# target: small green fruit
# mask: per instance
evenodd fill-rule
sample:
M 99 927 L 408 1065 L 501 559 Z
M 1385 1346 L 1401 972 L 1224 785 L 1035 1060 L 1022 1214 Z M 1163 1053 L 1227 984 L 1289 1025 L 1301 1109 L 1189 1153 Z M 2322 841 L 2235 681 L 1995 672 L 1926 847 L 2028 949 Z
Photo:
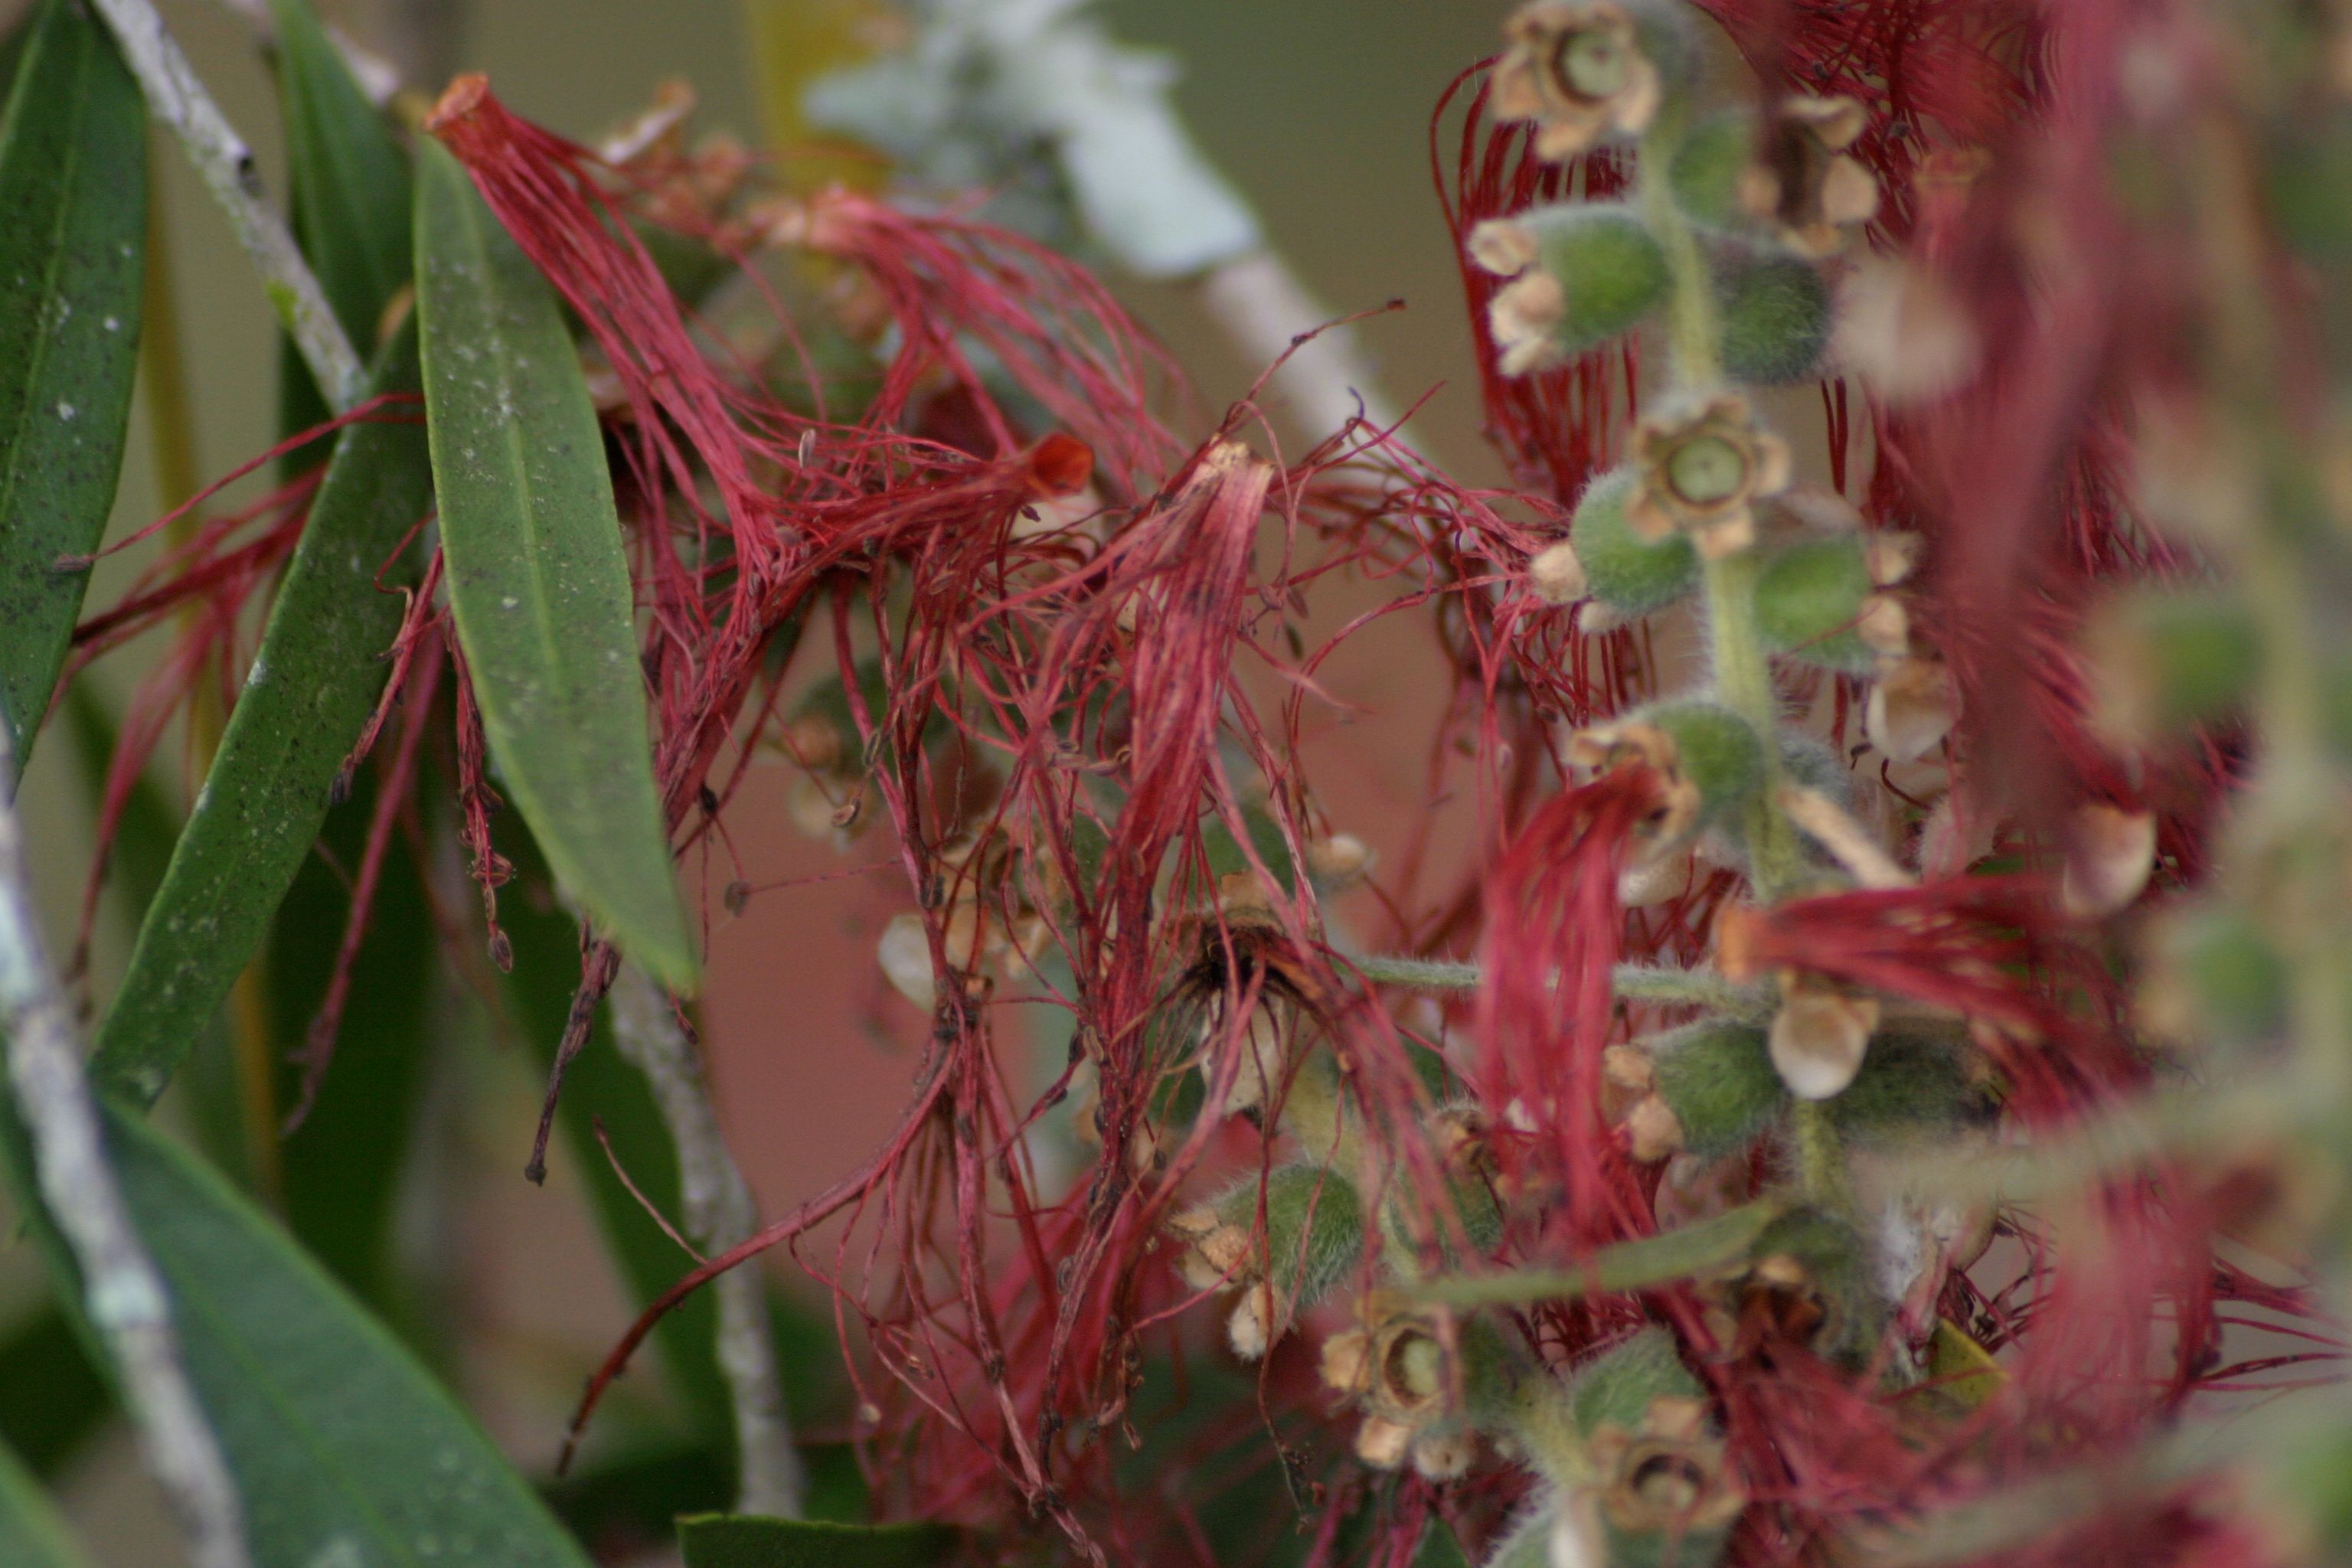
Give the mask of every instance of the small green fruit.
M 1703 1160 L 1714 1160 L 1747 1147 L 1768 1128 L 1787 1102 L 1788 1094 L 1769 1058 L 1763 1030 L 1719 1020 L 1706 1020 L 1656 1038 L 1650 1044 L 1654 1090 L 1680 1122 L 1685 1151 Z
M 1676 151 L 1669 168 L 1669 182 L 1677 204 L 1692 221 L 1717 228 L 1743 226 L 1748 218 L 1738 198 L 1739 178 L 1755 156 L 1756 127 L 1753 115 L 1743 109 L 1716 114 L 1692 130 Z
M 1868 570 L 1864 541 L 1858 533 L 1798 541 L 1780 550 L 1763 568 L 1755 589 L 1759 627 L 1770 649 L 1842 672 L 1863 675 L 1873 668 L 1872 653 L 1853 629 L 1864 601 L 1874 589 Z
M 1637 712 L 1634 721 L 1662 730 L 1675 744 L 1676 767 L 1682 778 L 1698 792 L 1700 825 L 1724 822 L 1743 807 L 1760 785 L 1765 772 L 1763 746 L 1753 730 L 1733 710 L 1705 700 L 1678 700 L 1655 705 Z
M 1550 338 L 1561 352 L 1572 356 L 1632 329 L 1664 302 L 1670 284 L 1664 250 L 1631 206 L 1623 205 L 1562 205 L 1526 212 L 1517 221 L 1531 231 L 1537 243 L 1538 267 L 1558 283 L 1560 294 L 1559 314 L 1550 328 Z
M 1631 1430 L 1640 1426 L 1654 1400 L 1660 1397 L 1703 1398 L 1705 1388 L 1682 1362 L 1673 1334 L 1664 1328 L 1645 1328 L 1590 1363 L 1577 1376 L 1570 1391 L 1572 1418 L 1579 1431 L 1588 1438 L 1606 1425 Z
M 1890 1032 L 1874 1037 L 1859 1072 L 1844 1092 L 1828 1102 L 1829 1112 L 1842 1133 L 1858 1142 L 1887 1142 L 1961 1127 L 1988 1110 L 1985 1093 L 1971 1077 L 1965 1054 L 1951 1044 Z
M 1766 257 L 1722 263 L 1717 278 L 1717 305 L 1721 326 L 1721 352 L 1725 372 L 1736 381 L 1769 384 L 1797 381 L 1815 373 L 1827 345 L 1832 323 L 1832 307 L 1828 289 L 1815 267 L 1793 257 Z
M 1626 504 L 1637 481 L 1631 468 L 1621 468 L 1594 479 L 1580 500 L 1571 525 L 1570 543 L 1584 571 L 1586 591 L 1603 605 L 1628 617 L 1646 615 L 1667 606 L 1696 590 L 1701 574 L 1697 556 L 1688 536 L 1677 532 L 1654 543 L 1634 533 L 1627 520 Z

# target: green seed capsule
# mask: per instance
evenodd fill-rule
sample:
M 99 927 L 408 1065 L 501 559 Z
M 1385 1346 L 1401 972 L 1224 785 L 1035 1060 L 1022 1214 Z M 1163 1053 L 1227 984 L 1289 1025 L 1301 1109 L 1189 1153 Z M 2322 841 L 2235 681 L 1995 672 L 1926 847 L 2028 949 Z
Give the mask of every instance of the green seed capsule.
M 1732 110 L 1712 116 L 1693 129 L 1676 150 L 1669 170 L 1670 185 L 1678 205 L 1693 222 L 1715 227 L 1739 227 L 1749 221 L 1738 195 L 1741 175 L 1755 156 L 1757 136 L 1754 116 L 1745 110 Z
M 1764 1030 L 1718 1020 L 1706 1020 L 1655 1038 L 1650 1045 L 1654 1089 L 1680 1122 L 1685 1151 L 1705 1161 L 1718 1158 L 1746 1148 L 1773 1122 L 1788 1101 L 1788 1093 L 1769 1058 Z
M 1721 353 L 1726 373 L 1737 381 L 1769 384 L 1794 382 L 1814 374 L 1832 333 L 1832 306 L 1827 287 L 1815 267 L 1791 257 L 1768 257 L 1721 264 L 1717 279 L 1717 305 L 1721 326 Z
M 1985 1092 L 1970 1075 L 1964 1048 L 1949 1043 L 1891 1033 L 1875 1036 L 1856 1078 L 1842 1094 L 1828 1102 L 1829 1113 L 1843 1134 L 1858 1142 L 1888 1142 L 1958 1128 L 1979 1118 L 1988 1109 Z
M 1295 1308 L 1309 1305 L 1345 1279 L 1355 1268 L 1363 1246 L 1363 1222 L 1355 1188 L 1343 1175 L 1325 1166 L 1302 1163 L 1281 1167 L 1270 1173 L 1265 1181 L 1265 1248 L 1262 1257 L 1263 1273 Z M 1255 1227 L 1259 1184 L 1252 1177 L 1229 1189 L 1213 1205 L 1220 1221 L 1246 1230 Z
M 1645 1328 L 1597 1358 L 1579 1373 L 1570 1391 L 1572 1418 L 1579 1431 L 1589 1438 L 1605 1424 L 1631 1429 L 1640 1426 L 1654 1400 L 1661 1397 L 1702 1398 L 1705 1388 L 1681 1361 L 1673 1334 L 1664 1328 Z
M 1641 710 L 1634 719 L 1662 731 L 1675 742 L 1677 771 L 1698 792 L 1700 824 L 1723 822 L 1738 812 L 1760 786 L 1764 772 L 1764 753 L 1759 739 L 1745 721 L 1728 709 L 1706 701 L 1683 700 L 1658 704 Z
M 1700 575 L 1699 561 L 1688 536 L 1677 532 L 1654 543 L 1634 533 L 1626 518 L 1626 504 L 1637 481 L 1631 468 L 1622 468 L 1598 478 L 1588 487 L 1574 514 L 1570 540 L 1585 574 L 1587 592 L 1603 605 L 1628 617 L 1647 615 L 1672 604 L 1696 590 Z
M 1550 325 L 1550 339 L 1564 354 L 1576 354 L 1632 329 L 1664 302 L 1670 284 L 1664 250 L 1631 206 L 1621 204 L 1556 205 L 1526 213 L 1516 220 L 1532 231 L 1538 246 L 1538 266 L 1557 282 L 1560 290 L 1559 315 Z
M 1863 536 L 1853 534 L 1798 541 L 1780 550 L 1764 566 L 1755 588 L 1759 628 L 1770 649 L 1844 673 L 1865 674 L 1873 668 L 1873 654 L 1853 629 L 1865 600 L 1873 591 Z

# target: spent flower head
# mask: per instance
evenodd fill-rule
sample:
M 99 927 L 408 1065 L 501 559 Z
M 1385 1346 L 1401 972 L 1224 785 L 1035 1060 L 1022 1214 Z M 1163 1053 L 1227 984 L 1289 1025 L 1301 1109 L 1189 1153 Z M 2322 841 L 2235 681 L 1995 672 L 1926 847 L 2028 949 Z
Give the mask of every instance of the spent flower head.
M 1613 136 L 1639 136 L 1654 120 L 1664 93 L 1659 67 L 1643 49 L 1633 13 L 1615 0 L 1537 0 L 1518 9 L 1505 24 L 1508 45 L 1495 71 L 1491 101 L 1498 117 L 1536 121 L 1538 156 L 1559 162 L 1591 149 Z

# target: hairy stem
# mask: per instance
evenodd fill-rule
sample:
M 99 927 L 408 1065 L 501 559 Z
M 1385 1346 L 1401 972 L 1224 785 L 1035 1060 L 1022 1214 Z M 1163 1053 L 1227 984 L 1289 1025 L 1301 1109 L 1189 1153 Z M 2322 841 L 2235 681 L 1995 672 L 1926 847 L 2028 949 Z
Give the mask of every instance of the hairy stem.
M 173 131 L 263 279 L 272 304 L 328 401 L 339 412 L 350 408 L 362 394 L 364 371 L 281 216 L 264 199 L 253 155 L 210 97 L 148 0 L 89 0 L 120 44 L 125 61 L 142 86 L 150 115 Z
M 1697 1005 L 1753 1020 L 1770 1016 L 1772 998 L 1763 987 L 1735 983 L 1712 971 L 1622 963 L 1612 969 L 1612 986 L 1617 999 L 1666 1005 Z M 1475 963 L 1395 955 L 1359 955 L 1349 962 L 1370 982 L 1438 992 L 1475 990 L 1481 982 L 1483 970 Z
M 609 997 L 615 1042 L 623 1056 L 645 1074 L 677 1152 L 684 1227 L 707 1256 L 726 1252 L 751 1236 L 758 1226 L 752 1197 L 721 1131 L 695 1050 L 659 990 L 635 965 L 624 965 Z M 803 1514 L 805 1480 L 783 1400 L 760 1269 L 742 1268 L 719 1276 L 712 1284 L 718 1316 L 716 1358 L 733 1401 L 739 1460 L 738 1512 L 795 1519 Z
M 68 1009 L 43 948 L 26 871 L 21 826 L 12 801 L 0 796 L 0 1017 L 5 1017 L 9 1076 L 16 1109 L 27 1130 L 40 1193 L 80 1271 L 87 1313 L 110 1349 L 144 1456 L 179 1520 L 194 1568 L 249 1568 L 240 1495 L 184 1366 L 164 1280 L 142 1243 L 105 1154 L 100 1116 Z M 8 739 L 0 732 L 0 777 L 8 771 Z

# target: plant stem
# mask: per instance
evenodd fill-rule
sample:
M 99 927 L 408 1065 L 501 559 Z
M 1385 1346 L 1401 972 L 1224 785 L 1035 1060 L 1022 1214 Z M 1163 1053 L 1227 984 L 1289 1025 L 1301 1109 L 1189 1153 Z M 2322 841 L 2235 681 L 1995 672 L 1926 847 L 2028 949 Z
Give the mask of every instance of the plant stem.
M 24 864 L 22 830 L 12 802 L 0 795 L 0 1017 L 5 1017 L 9 1079 L 26 1131 L 41 1194 L 79 1268 L 89 1317 L 109 1344 L 146 1459 L 179 1519 L 194 1568 L 249 1568 L 240 1495 L 183 1364 L 164 1280 L 143 1247 L 105 1154 L 100 1121 L 68 1007 L 44 952 Z M 0 731 L 0 777 L 7 774 L 8 738 Z
M 142 86 L 150 115 L 173 131 L 263 279 L 273 306 L 333 409 L 349 409 L 363 393 L 364 370 L 282 219 L 264 200 L 253 155 L 212 100 L 148 0 L 89 0 L 120 44 L 125 61 Z
M 1768 991 L 1759 986 L 1737 984 L 1712 971 L 1622 963 L 1612 969 L 1612 988 L 1618 999 L 1669 1005 L 1698 1005 L 1744 1017 L 1769 1017 L 1772 1005 Z M 1392 955 L 1358 955 L 1348 962 L 1370 982 L 1440 992 L 1475 990 L 1481 982 L 1483 970 L 1475 963 Z
M 609 996 L 614 1040 L 623 1056 L 645 1074 L 677 1152 L 684 1227 L 707 1256 L 727 1252 L 758 1229 L 754 1201 L 721 1132 L 699 1064 L 666 997 L 635 965 L 624 965 Z M 716 1358 L 734 1405 L 739 1466 L 738 1512 L 798 1520 L 803 1510 L 805 1480 L 782 1392 L 760 1269 L 740 1268 L 719 1276 L 711 1285 L 717 1307 Z

